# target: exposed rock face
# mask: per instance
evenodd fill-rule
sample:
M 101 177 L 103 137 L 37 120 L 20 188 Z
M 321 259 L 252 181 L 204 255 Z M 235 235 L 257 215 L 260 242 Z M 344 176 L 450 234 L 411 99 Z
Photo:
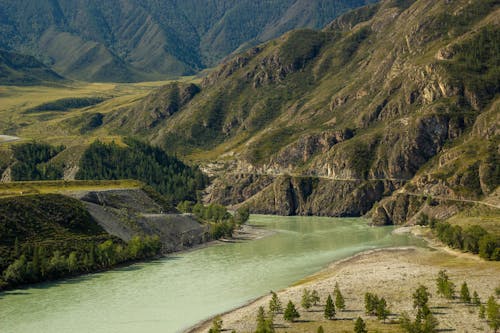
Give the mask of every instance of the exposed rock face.
M 215 180 L 206 197 L 207 201 L 233 205 L 248 204 L 254 212 L 290 215 L 297 214 L 349 216 L 366 214 L 377 201 L 383 200 L 373 212 L 377 224 L 402 223 L 419 211 L 419 202 L 410 193 L 462 199 L 483 199 L 498 188 L 499 113 L 498 90 L 498 48 L 500 7 L 493 1 L 469 0 L 443 1 L 424 0 L 410 1 L 393 1 L 387 0 L 341 17 L 321 31 L 304 30 L 296 31 L 230 59 L 207 76 L 198 95 L 150 132 L 143 132 L 156 143 L 168 149 L 183 148 L 182 152 L 195 157 L 208 156 L 205 164 L 222 163 L 229 165 L 225 170 L 211 173 Z M 403 187 L 409 197 L 390 196 Z
M 210 240 L 208 227 L 201 224 L 190 215 L 172 214 L 164 213 L 162 207 L 141 190 L 114 190 L 110 191 L 79 193 L 75 195 L 83 202 L 94 219 L 110 234 L 127 241 L 136 236 L 159 236 L 165 252 L 174 252 L 197 245 Z

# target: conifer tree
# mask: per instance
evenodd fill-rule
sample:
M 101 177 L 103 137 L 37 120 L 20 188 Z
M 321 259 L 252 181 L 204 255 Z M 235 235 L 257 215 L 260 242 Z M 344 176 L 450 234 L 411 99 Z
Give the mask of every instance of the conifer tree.
M 460 297 L 461 301 L 465 303 L 471 303 L 471 299 L 468 287 L 466 282 L 463 282 L 462 287 L 461 285 Z
M 304 289 L 303 292 L 302 297 L 301 304 L 304 309 L 308 310 L 311 308 L 312 304 L 311 297 L 311 293 L 308 289 Z
M 421 320 L 425 318 L 430 312 L 430 310 L 428 306 L 428 302 L 429 298 L 431 295 L 428 291 L 427 287 L 420 285 L 417 289 L 412 296 L 414 301 L 413 307 L 417 310 L 417 320 Z
M 366 333 L 368 332 L 365 323 L 361 317 L 358 317 L 355 323 L 354 333 Z
M 324 330 L 322 326 L 320 325 L 317 330 L 317 333 L 324 333 Z
M 282 312 L 283 311 L 281 302 L 278 297 L 276 293 L 273 291 L 271 291 L 272 297 L 269 303 L 269 311 L 274 314 L 277 314 Z
M 300 318 L 300 315 L 292 301 L 290 300 L 288 303 L 284 313 L 284 319 L 287 321 L 293 322 L 297 319 Z
M 313 290 L 310 296 L 310 301 L 311 299 L 312 304 L 316 306 L 320 301 L 320 298 L 318 292 L 315 290 Z
M 379 320 L 383 320 L 385 322 L 389 314 L 389 311 L 387 307 L 387 303 L 384 297 L 380 298 L 377 304 L 376 313 L 377 313 L 377 317 Z
M 438 279 L 437 277 L 436 281 L 438 292 L 438 294 L 440 294 L 446 298 L 451 299 L 453 299 L 455 294 L 455 287 L 454 283 L 450 281 L 448 276 L 445 270 L 441 270 L 438 274 Z
M 500 327 L 500 306 L 496 301 L 494 296 L 490 296 L 487 303 L 486 310 L 486 317 L 488 321 L 488 324 L 492 330 L 496 333 Z
M 477 292 L 475 290 L 473 293 L 473 297 L 472 301 L 475 306 L 479 306 L 481 305 L 481 301 L 479 297 Z
M 324 317 L 331 320 L 335 318 L 336 313 L 335 306 L 331 297 L 331 295 L 328 295 L 328 296 L 325 307 L 324 313 Z
M 486 309 L 484 305 L 482 303 L 479 308 L 479 318 L 481 319 L 485 319 L 486 317 L 485 312 L 486 314 Z
M 345 310 L 345 301 L 343 296 L 340 290 L 338 283 L 336 283 L 334 291 L 335 297 L 335 305 L 337 309 L 341 311 Z

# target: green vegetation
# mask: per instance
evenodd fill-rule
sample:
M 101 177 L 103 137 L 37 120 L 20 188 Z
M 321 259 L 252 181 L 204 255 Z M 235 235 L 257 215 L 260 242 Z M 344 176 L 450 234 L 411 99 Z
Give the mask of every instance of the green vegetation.
M 331 320 L 335 318 L 336 311 L 335 306 L 332 299 L 331 295 L 329 294 L 327 298 L 325 307 L 324 312 L 324 317 L 327 319 Z
M 461 287 L 460 294 L 460 298 L 462 302 L 470 304 L 472 301 L 468 287 L 466 282 L 464 281 Z M 476 295 L 477 297 L 477 294 Z
M 436 281 L 438 293 L 448 299 L 453 299 L 455 296 L 455 283 L 451 282 L 445 270 L 441 270 L 438 274 Z
M 80 98 L 65 98 L 41 104 L 37 106 L 27 109 L 24 113 L 36 113 L 50 111 L 68 111 L 71 109 L 78 109 L 87 107 L 95 105 L 101 103 L 107 99 L 100 97 L 82 97 Z
M 302 307 L 307 310 L 308 310 L 311 308 L 312 304 L 311 293 L 308 289 L 304 289 L 303 292 L 301 302 Z
M 192 213 L 203 222 L 209 223 L 211 228 L 210 231 L 212 238 L 217 239 L 224 237 L 231 238 L 236 225 L 235 218 L 228 212 L 226 207 L 216 204 L 210 204 L 206 206 L 200 203 L 195 204 L 190 201 L 183 201 L 177 206 L 178 210 L 184 213 Z
M 121 263 L 148 258 L 158 255 L 161 251 L 161 244 L 158 238 L 146 237 L 135 237 L 127 244 L 120 240 L 107 234 L 92 218 L 79 201 L 65 196 L 54 194 L 17 197 L 0 199 L 0 263 L 0 288 L 10 288 L 23 284 L 44 281 L 109 268 Z
M 274 291 L 271 291 L 272 296 L 270 301 L 269 304 L 269 312 L 275 315 L 282 312 L 283 310 L 281 302 L 277 295 Z
M 414 304 L 413 305 L 417 312 L 416 318 L 413 322 L 407 313 L 403 313 L 400 318 L 400 325 L 402 329 L 406 332 L 411 333 L 432 333 L 437 332 L 438 322 L 431 312 L 428 305 L 428 301 L 431 296 L 426 287 L 421 284 L 417 289 L 413 295 Z
M 258 308 L 257 321 L 257 327 L 255 333 L 275 333 L 273 319 L 273 314 L 271 313 L 266 318 L 265 312 L 263 307 L 262 306 Z
M 220 316 L 216 316 L 218 317 L 215 317 L 212 323 L 212 327 L 210 328 L 208 332 L 211 333 L 221 333 L 222 331 L 223 326 L 223 322 Z
M 196 167 L 189 167 L 176 158 L 168 155 L 163 150 L 148 145 L 135 140 L 129 139 L 126 147 L 121 147 L 114 143 L 107 144 L 99 141 L 94 142 L 84 153 L 80 162 L 80 170 L 75 178 L 86 180 L 98 180 L 135 179 L 145 182 L 169 200 L 174 203 L 184 200 L 196 200 L 198 191 L 204 188 L 208 181 L 206 176 Z
M 12 146 L 13 154 L 15 161 L 11 168 L 13 180 L 20 181 L 52 180 L 61 179 L 63 175 L 63 167 L 59 165 L 55 165 L 48 162 L 66 148 L 62 146 L 55 147 L 47 144 L 34 142 Z
M 368 333 L 365 322 L 363 320 L 361 317 L 359 317 L 356 319 L 354 331 L 356 333 Z
M 460 226 L 451 224 L 444 221 L 438 221 L 434 219 L 430 219 L 425 213 L 418 216 L 418 224 L 420 225 L 429 226 L 440 240 L 447 245 L 453 248 L 479 255 L 484 259 L 497 261 L 500 260 L 500 237 L 487 231 L 479 225 L 471 225 L 465 229 Z
M 486 317 L 488 321 L 488 324 L 492 330 L 496 333 L 497 331 L 500 327 L 500 306 L 497 302 L 494 296 L 490 296 L 487 302 L 486 309 Z
M 365 293 L 365 310 L 366 314 L 370 315 L 375 316 L 380 320 L 386 320 L 389 314 L 389 312 L 385 298 L 380 298 L 376 295 L 371 293 Z
M 340 290 L 340 288 L 338 284 L 338 282 L 336 282 L 334 289 L 335 301 L 335 305 L 340 311 L 344 311 L 346 308 L 345 301 L 343 296 Z
M 293 302 L 290 300 L 288 303 L 286 308 L 284 312 L 284 318 L 286 321 L 293 322 L 299 318 L 300 318 L 300 315 L 295 306 Z

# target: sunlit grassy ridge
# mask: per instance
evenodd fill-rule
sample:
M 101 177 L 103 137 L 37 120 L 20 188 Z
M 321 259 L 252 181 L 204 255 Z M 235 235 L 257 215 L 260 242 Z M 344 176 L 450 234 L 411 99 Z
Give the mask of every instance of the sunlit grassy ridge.
M 0 183 L 0 197 L 7 197 L 23 195 L 42 194 L 69 193 L 67 192 L 86 191 L 112 190 L 119 189 L 137 189 L 143 187 L 144 184 L 135 180 L 118 180 L 114 181 L 102 180 L 88 180 L 66 181 L 59 181 L 18 182 L 6 183 Z

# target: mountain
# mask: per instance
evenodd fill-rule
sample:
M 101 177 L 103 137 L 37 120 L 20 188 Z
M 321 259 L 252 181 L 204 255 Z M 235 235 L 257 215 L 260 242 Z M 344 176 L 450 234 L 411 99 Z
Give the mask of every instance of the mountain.
M 319 28 L 349 9 L 361 6 L 375 0 L 242 0 L 238 1 L 220 0 L 203 1 L 195 0 L 110 0 L 106 1 L 86 0 L 41 0 L 37 1 L 17 0 L 0 0 L 0 47 L 35 56 L 53 67 L 58 73 L 71 78 L 90 81 L 135 81 L 161 79 L 170 76 L 193 74 L 208 66 L 212 66 L 231 53 L 276 37 L 289 30 L 300 27 Z
M 65 79 L 31 56 L 21 55 L 21 54 L 0 50 L 0 81 L 2 85 L 33 85 L 48 82 L 61 82 Z
M 424 209 L 439 212 L 439 206 L 454 205 L 460 207 L 442 212 L 458 212 L 465 204 L 494 209 L 499 206 L 498 189 L 500 182 L 499 156 L 500 28 L 500 9 L 498 0 L 468 0 L 446 1 L 422 0 L 386 0 L 353 11 L 333 21 L 323 30 L 298 30 L 230 58 L 206 77 L 198 88 L 181 83 L 164 87 L 127 110 L 119 110 L 106 116 L 104 122 L 117 133 L 145 137 L 169 150 L 204 163 L 204 169 L 216 179 L 207 191 L 206 200 L 231 205 L 249 205 L 253 212 L 289 215 L 310 215 L 357 216 L 371 212 L 378 224 L 403 223 Z

